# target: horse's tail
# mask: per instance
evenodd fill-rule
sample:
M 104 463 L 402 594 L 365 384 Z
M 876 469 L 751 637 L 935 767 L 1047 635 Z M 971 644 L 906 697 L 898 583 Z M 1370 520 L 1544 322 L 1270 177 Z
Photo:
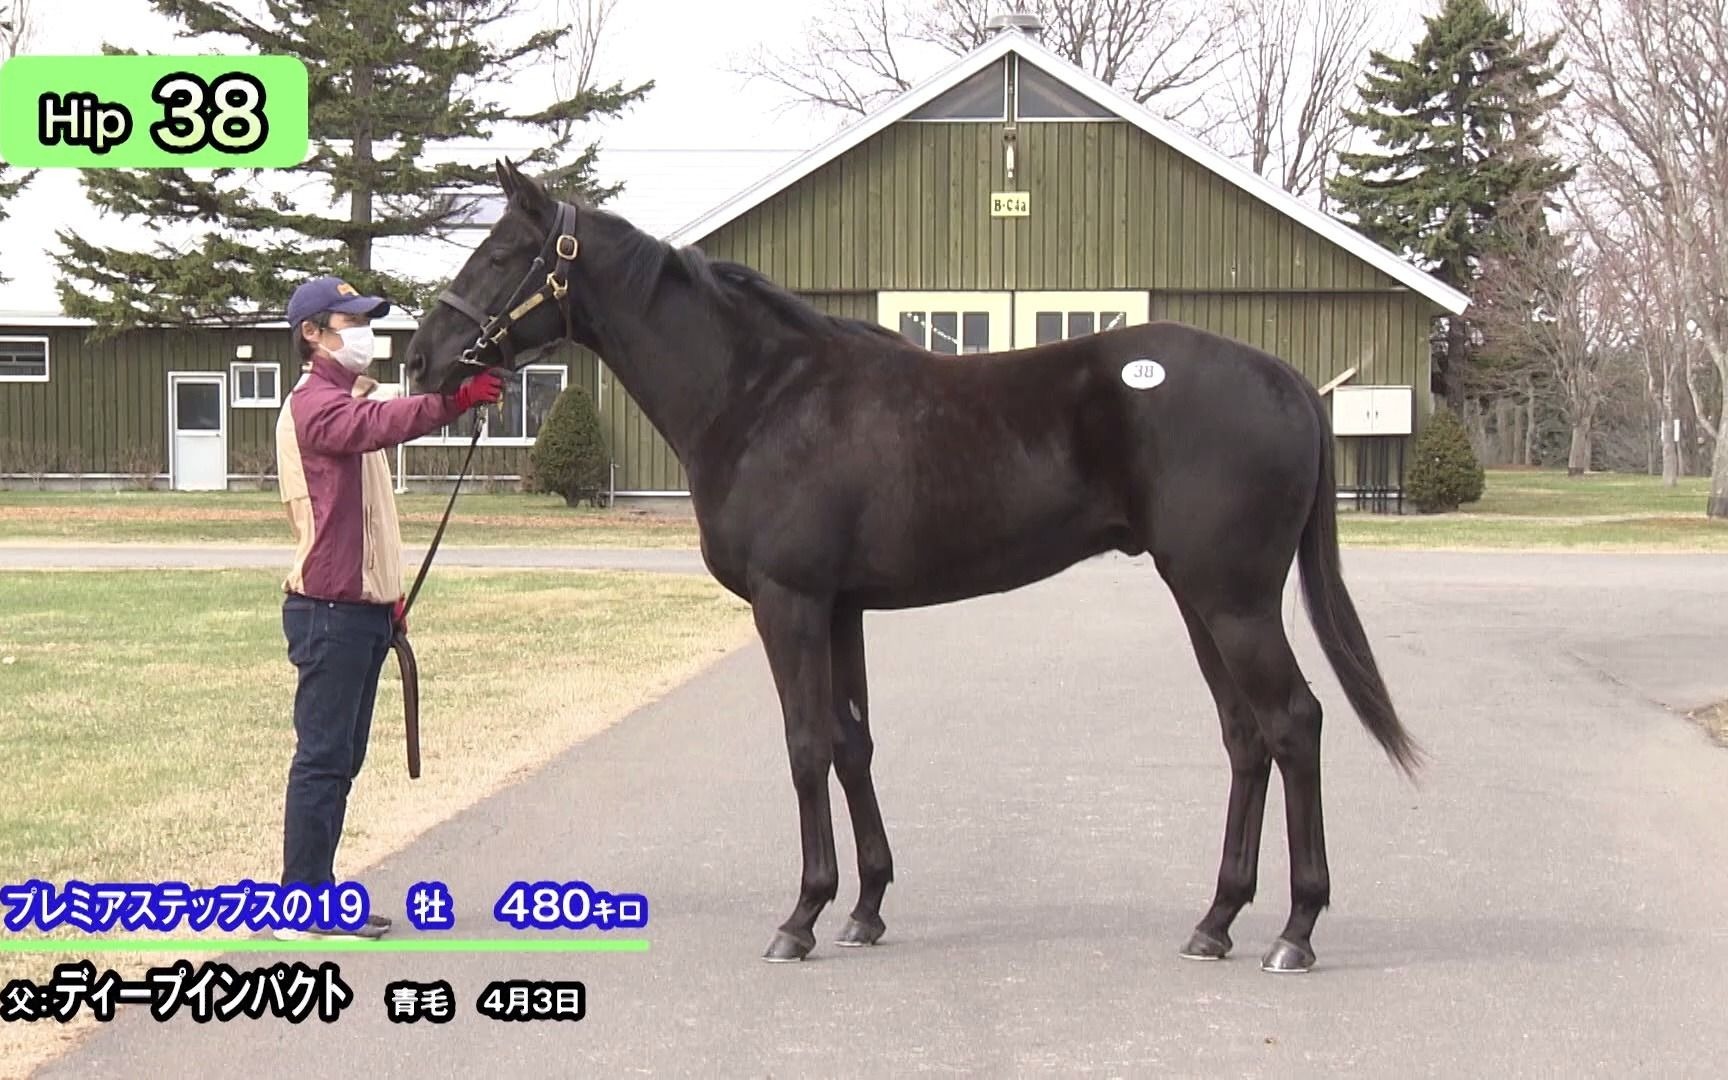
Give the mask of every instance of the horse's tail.
M 1365 727 L 1406 775 L 1413 776 L 1424 755 L 1399 720 L 1342 576 L 1337 534 L 1333 437 L 1323 404 L 1316 392 L 1311 398 L 1317 414 L 1322 445 L 1319 475 L 1312 505 L 1300 539 L 1298 558 L 1305 604 L 1319 643 L 1340 681 L 1346 695 Z

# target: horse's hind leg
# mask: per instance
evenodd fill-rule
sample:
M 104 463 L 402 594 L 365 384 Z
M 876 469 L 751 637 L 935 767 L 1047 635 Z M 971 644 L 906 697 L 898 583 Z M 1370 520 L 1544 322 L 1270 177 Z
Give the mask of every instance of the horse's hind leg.
M 870 732 L 862 611 L 841 606 L 835 610 L 831 642 L 833 661 L 833 696 L 835 711 L 834 754 L 835 769 L 847 799 L 857 850 L 860 890 L 859 901 L 835 941 L 840 946 L 875 945 L 886 929 L 879 913 L 884 893 L 893 876 L 892 859 L 870 771 L 874 745 Z
M 1214 901 L 1180 954 L 1195 960 L 1221 960 L 1233 946 L 1228 930 L 1242 908 L 1254 900 L 1265 803 L 1269 781 L 1271 757 L 1250 704 L 1238 689 L 1205 624 L 1196 613 L 1179 595 L 1176 602 L 1186 622 L 1198 663 L 1214 697 L 1232 773 L 1223 848 Z
M 1208 613 L 1204 619 L 1220 654 L 1241 693 L 1252 707 L 1264 742 L 1278 766 L 1284 788 L 1291 870 L 1291 913 L 1279 939 L 1264 956 L 1261 966 L 1271 972 L 1299 972 L 1308 970 L 1316 959 L 1309 939 L 1319 914 L 1329 903 L 1329 880 L 1323 828 L 1320 769 L 1322 708 L 1303 677 L 1284 632 L 1276 596 L 1249 613 Z

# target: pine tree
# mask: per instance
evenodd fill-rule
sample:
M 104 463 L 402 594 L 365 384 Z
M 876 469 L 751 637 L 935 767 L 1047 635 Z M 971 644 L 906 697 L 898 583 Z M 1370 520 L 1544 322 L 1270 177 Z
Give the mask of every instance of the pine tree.
M 534 485 L 537 490 L 559 494 L 565 498 L 567 505 L 575 507 L 584 499 L 597 506 L 600 493 L 606 490 L 610 462 L 593 399 L 581 386 L 571 386 L 560 394 L 547 415 L 529 455 Z
M 554 190 L 600 202 L 617 191 L 595 183 L 595 145 L 572 150 L 575 125 L 593 117 L 615 115 L 642 98 L 653 86 L 582 88 L 542 109 L 524 113 L 493 104 L 484 90 L 549 59 L 570 30 L 562 27 L 500 42 L 521 4 L 515 0 L 264 0 L 265 17 L 256 20 L 217 0 L 150 0 L 199 40 L 215 38 L 226 48 L 297 56 L 309 70 L 311 148 L 307 160 L 291 173 L 329 192 L 327 199 L 266 193 L 257 170 L 212 170 L 198 178 L 183 170 L 88 170 L 82 180 L 90 200 L 107 213 L 144 221 L 162 237 L 147 251 L 104 247 L 61 229 L 58 291 L 66 314 L 94 318 L 109 334 L 130 326 L 243 323 L 282 310 L 293 287 L 311 273 L 335 272 L 361 289 L 412 307 L 425 306 L 431 283 L 380 272 L 373 264 L 375 240 L 443 235 L 468 212 L 465 193 L 494 184 L 490 159 L 478 165 L 424 161 L 427 149 L 447 141 L 484 139 L 505 123 L 543 132 L 544 147 L 525 158 Z
M 1339 154 L 1341 168 L 1328 190 L 1341 209 L 1354 215 L 1363 231 L 1383 245 L 1418 259 L 1439 279 L 1468 294 L 1486 254 L 1512 247 L 1530 249 L 1529 231 L 1546 229 L 1540 211 L 1575 171 L 1544 151 L 1547 117 L 1563 98 L 1565 89 L 1555 87 L 1562 66 L 1551 59 L 1558 35 L 1529 41 L 1487 0 L 1448 0 L 1440 14 L 1425 19 L 1426 32 L 1405 61 L 1375 50 L 1360 92 L 1366 107 L 1347 114 L 1353 123 L 1370 133 L 1382 150 Z M 1467 318 L 1448 317 L 1444 344 L 1435 357 L 1434 389 L 1455 409 L 1462 406 L 1474 337 Z
M 11 214 L 6 204 L 19 195 L 35 176 L 35 171 L 18 174 L 10 165 L 0 164 L 0 223 L 9 218 Z M 9 276 L 0 272 L 0 284 L 5 284 L 11 280 Z

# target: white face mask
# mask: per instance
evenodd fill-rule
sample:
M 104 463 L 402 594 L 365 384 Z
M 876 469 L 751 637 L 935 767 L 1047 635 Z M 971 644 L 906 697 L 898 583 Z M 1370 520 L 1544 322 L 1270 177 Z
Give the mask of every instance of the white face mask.
M 357 374 L 365 370 L 373 359 L 374 351 L 374 333 L 369 326 L 343 328 L 337 331 L 344 344 L 331 355 L 346 369 Z

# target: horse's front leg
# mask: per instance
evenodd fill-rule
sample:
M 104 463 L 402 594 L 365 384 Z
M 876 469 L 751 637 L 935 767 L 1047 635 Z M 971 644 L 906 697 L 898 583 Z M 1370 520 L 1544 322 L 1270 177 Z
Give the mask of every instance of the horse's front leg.
M 834 615 L 831 648 L 833 659 L 833 692 L 837 726 L 834 745 L 835 770 L 847 798 L 856 843 L 861 893 L 852 915 L 835 940 L 840 946 L 869 946 L 879 941 L 886 929 L 880 913 L 884 892 L 893 878 L 892 858 L 871 774 L 873 743 L 870 726 L 862 610 L 838 608 Z
M 814 925 L 823 908 L 837 896 L 838 871 L 832 825 L 828 780 L 833 761 L 834 723 L 831 658 L 832 601 L 791 591 L 771 582 L 759 582 L 752 589 L 754 618 L 777 688 L 782 708 L 790 767 L 799 807 L 802 873 L 797 903 L 763 956 L 770 961 L 802 960 L 815 945 Z

